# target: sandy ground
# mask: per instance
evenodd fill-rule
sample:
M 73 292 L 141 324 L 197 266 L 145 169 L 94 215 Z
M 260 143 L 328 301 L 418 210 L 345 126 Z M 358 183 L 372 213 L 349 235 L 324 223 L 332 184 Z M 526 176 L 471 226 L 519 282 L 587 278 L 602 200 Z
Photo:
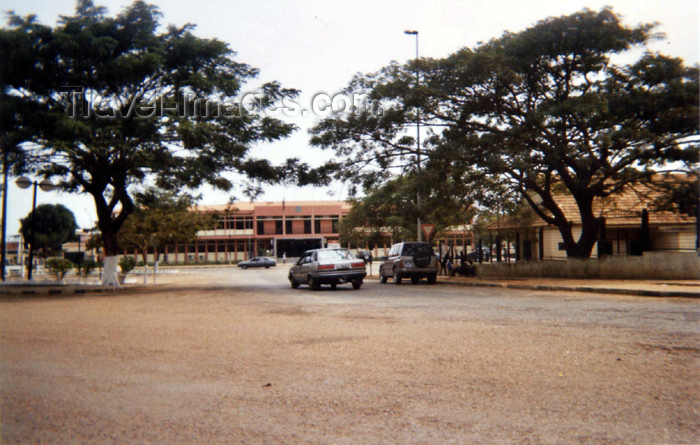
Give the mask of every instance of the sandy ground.
M 357 292 L 348 287 L 316 292 L 288 287 L 283 266 L 275 270 L 247 271 L 218 269 L 194 271 L 158 278 L 162 285 L 149 291 L 59 298 L 7 298 L 0 300 L 0 435 L 3 444 L 48 443 L 560 443 L 700 443 L 700 302 L 696 300 L 647 298 L 446 286 L 381 285 L 373 280 Z

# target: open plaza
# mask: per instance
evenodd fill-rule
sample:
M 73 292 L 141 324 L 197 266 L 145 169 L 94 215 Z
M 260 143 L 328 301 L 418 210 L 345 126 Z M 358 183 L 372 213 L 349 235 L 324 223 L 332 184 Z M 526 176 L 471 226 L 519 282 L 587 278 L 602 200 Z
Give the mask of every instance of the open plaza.
M 491 287 L 471 287 L 444 278 L 435 285 L 384 285 L 369 277 L 362 288 L 292 289 L 286 279 L 287 265 L 269 269 L 189 268 L 159 276 L 159 285 L 83 294 L 6 296 L 0 299 L 0 401 L 3 444 L 43 443 L 694 443 L 700 438 L 698 370 L 700 336 L 698 299 Z

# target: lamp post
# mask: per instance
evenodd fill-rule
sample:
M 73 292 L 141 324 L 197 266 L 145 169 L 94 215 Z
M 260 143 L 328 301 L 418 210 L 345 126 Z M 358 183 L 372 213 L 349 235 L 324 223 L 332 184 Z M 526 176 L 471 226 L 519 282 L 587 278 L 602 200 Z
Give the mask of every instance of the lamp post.
M 30 244 L 29 257 L 28 281 L 32 279 L 33 261 L 33 257 L 35 241 L 36 219 L 35 211 L 36 207 L 37 185 L 43 190 L 47 192 L 55 189 L 55 186 L 47 179 L 45 179 L 39 183 L 38 181 L 31 181 L 28 177 L 22 176 L 16 180 L 16 185 L 22 189 L 26 189 L 33 185 L 33 195 L 31 219 Z
M 7 246 L 6 242 L 7 206 L 7 194 L 8 186 L 7 188 L 8 172 L 8 150 L 3 146 L 3 174 L 2 197 L 2 219 L 1 223 L 0 258 L 0 279 L 4 282 L 6 278 L 6 266 Z
M 416 194 L 417 216 L 417 240 L 422 242 L 421 217 L 420 219 L 421 209 L 420 176 L 421 168 L 420 134 L 420 110 L 418 106 L 416 109 L 416 156 L 417 166 L 416 185 L 417 189 Z M 415 30 L 405 30 L 404 34 L 415 36 L 415 53 L 416 51 L 415 59 L 417 63 L 419 57 L 419 43 L 418 36 L 419 32 Z M 420 86 L 420 80 L 418 67 L 416 67 L 416 87 Z

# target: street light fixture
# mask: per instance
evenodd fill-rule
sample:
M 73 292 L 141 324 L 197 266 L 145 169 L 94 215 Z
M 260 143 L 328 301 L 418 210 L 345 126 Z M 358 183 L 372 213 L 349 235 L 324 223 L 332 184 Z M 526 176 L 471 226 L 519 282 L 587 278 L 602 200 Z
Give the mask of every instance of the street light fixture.
M 16 180 L 16 185 L 22 189 L 26 189 L 33 185 L 33 195 L 31 219 L 30 245 L 29 258 L 28 280 L 32 280 L 33 261 L 33 257 L 35 242 L 36 218 L 35 212 L 36 206 L 37 186 L 39 186 L 42 190 L 47 192 L 55 189 L 55 186 L 47 179 L 45 179 L 39 183 L 38 181 L 31 181 L 28 177 L 22 176 Z
M 417 163 L 416 190 L 417 220 L 417 239 L 419 242 L 423 240 L 421 226 L 421 221 L 420 217 L 421 211 L 420 175 L 421 171 L 421 161 L 420 138 L 420 110 L 418 106 L 416 109 L 416 159 Z M 405 30 L 404 34 L 415 36 L 415 60 L 418 61 L 419 57 L 419 41 L 418 36 L 419 32 L 416 30 Z M 416 64 L 416 87 L 419 87 L 420 83 L 419 71 Z

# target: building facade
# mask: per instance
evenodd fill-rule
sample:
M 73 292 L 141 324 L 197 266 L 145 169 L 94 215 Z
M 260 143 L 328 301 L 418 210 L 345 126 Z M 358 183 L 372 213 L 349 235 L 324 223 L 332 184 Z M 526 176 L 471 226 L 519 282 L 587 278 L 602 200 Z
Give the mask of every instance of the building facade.
M 342 247 L 338 225 L 351 209 L 351 205 L 343 201 L 285 201 L 279 202 L 239 202 L 229 205 L 203 205 L 197 207 L 196 211 L 213 213 L 216 217 L 215 228 L 198 231 L 196 239 L 186 244 L 178 244 L 167 246 L 159 258 L 159 262 L 180 264 L 208 262 L 213 263 L 232 263 L 249 259 L 255 256 L 267 256 L 279 259 L 300 257 L 305 250 L 326 247 Z M 457 252 L 472 247 L 471 232 L 461 227 L 448 231 L 434 242 L 440 252 Z M 371 245 L 342 245 L 357 251 L 370 251 L 374 257 L 386 256 L 393 243 L 402 240 L 394 240 L 391 233 L 387 233 L 381 243 Z M 126 249 L 122 254 L 135 256 L 141 262 L 141 255 L 133 249 Z M 148 254 L 149 263 L 153 261 L 153 251 Z
M 659 251 L 683 253 L 691 253 L 696 252 L 699 229 L 696 217 L 654 206 L 654 201 L 658 194 L 641 185 L 619 194 L 605 199 L 595 199 L 594 204 L 594 213 L 605 224 L 593 249 L 591 257 L 596 258 L 604 256 L 638 256 L 649 251 Z M 494 238 L 498 236 L 508 234 L 515 247 L 515 257 L 520 260 L 546 260 L 567 258 L 562 236 L 556 227 L 548 224 L 528 209 L 519 219 L 509 219 L 498 224 L 491 224 L 488 228 Z M 561 209 L 572 225 L 572 232 L 574 239 L 579 239 L 581 232 L 581 220 L 576 202 L 572 196 L 561 194 L 555 198 Z
M 217 215 L 216 227 L 198 232 L 196 240 L 190 243 L 168 246 L 160 260 L 172 263 L 207 262 L 224 262 L 229 263 L 245 260 L 255 256 L 268 256 L 280 258 L 300 256 L 303 251 L 315 248 L 341 245 L 338 227 L 339 220 L 349 212 L 350 206 L 344 202 L 328 201 L 295 201 L 291 202 L 240 202 L 230 205 L 206 205 L 197 207 L 197 211 L 212 212 Z

